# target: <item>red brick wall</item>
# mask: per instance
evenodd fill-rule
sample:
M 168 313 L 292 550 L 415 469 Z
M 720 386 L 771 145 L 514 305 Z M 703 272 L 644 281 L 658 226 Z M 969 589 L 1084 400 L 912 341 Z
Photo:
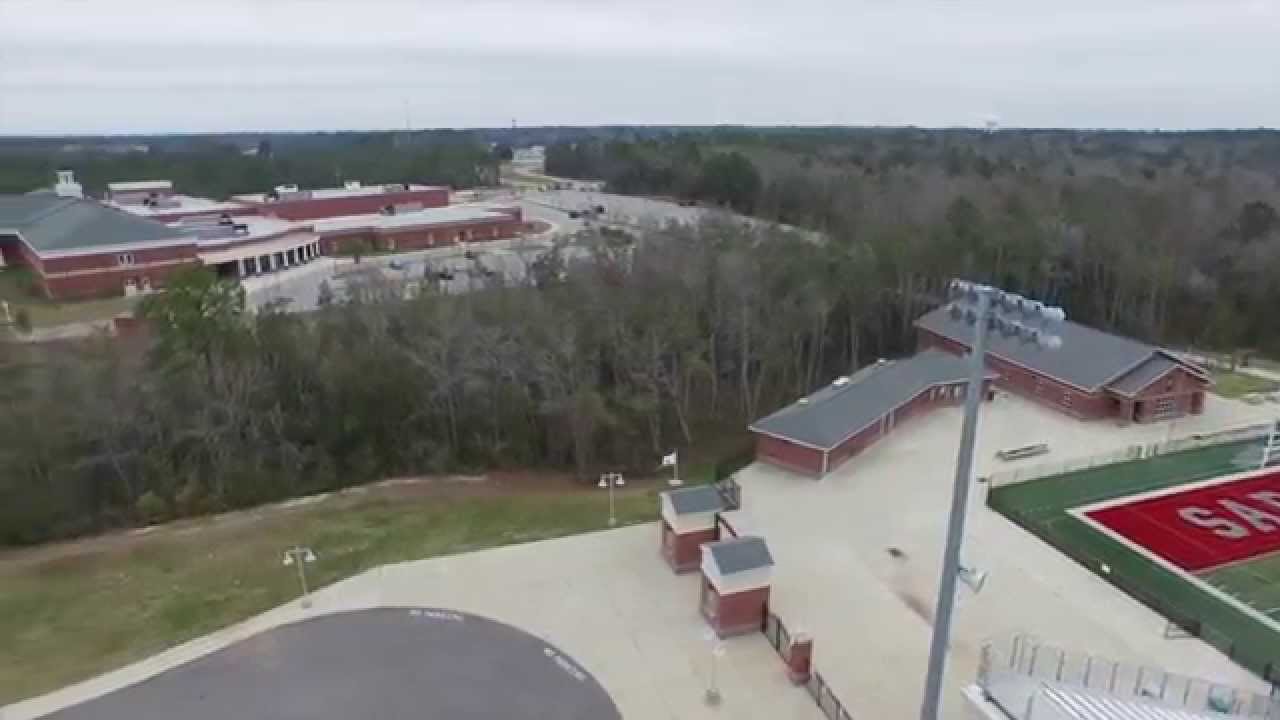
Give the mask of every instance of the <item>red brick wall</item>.
M 372 231 L 358 231 L 329 234 L 320 238 L 325 254 L 333 254 L 362 241 L 368 249 L 409 251 L 456 245 L 465 231 L 466 242 L 480 242 L 517 237 L 522 225 L 517 221 L 492 220 L 466 223 L 444 224 L 424 228 L 408 229 L 394 232 Z
M 862 430 L 830 451 L 828 457 L 828 473 L 875 443 L 881 436 L 880 424 L 876 422 Z
M 286 200 L 261 204 L 262 213 L 272 215 L 289 220 L 303 220 L 362 214 L 376 213 L 388 205 L 419 204 L 424 208 L 443 207 L 447 205 L 450 197 L 446 188 L 434 188 L 427 190 L 392 192 L 375 195 L 360 195 L 345 197 Z
M 194 260 L 197 256 L 196 244 L 187 242 L 183 244 L 163 247 L 52 258 L 46 258 L 43 263 L 43 270 L 48 275 L 89 270 L 102 270 L 132 269 L 118 265 L 117 258 L 120 254 L 127 252 L 133 256 L 135 264 L 134 269 L 139 269 L 146 264 Z
M 702 600 L 701 607 L 707 620 L 720 637 L 756 632 L 762 628 L 767 607 L 770 589 L 766 587 L 723 596 L 718 595 L 710 582 L 704 576 L 702 580 Z M 712 614 L 708 615 L 706 611 L 708 604 L 706 600 L 707 594 L 714 597 Z
M 670 544 L 671 554 L 667 556 L 668 561 L 676 572 L 689 572 L 699 568 L 701 561 L 701 546 L 706 543 L 716 541 L 718 537 L 717 528 L 713 527 L 708 529 L 684 534 L 677 534 L 664 523 L 664 528 L 673 536 Z M 664 542 L 664 548 L 668 547 Z
M 1191 413 L 1193 401 L 1193 392 L 1178 395 L 1161 397 L 1154 397 L 1138 401 L 1137 411 L 1134 419 L 1139 423 L 1150 422 L 1162 419 L 1169 419 L 1169 415 L 1165 412 L 1157 410 L 1157 405 L 1167 399 L 1172 403 L 1176 415 L 1180 416 Z
M 1051 407 L 1059 411 L 1084 419 L 1094 419 L 1112 416 L 1117 412 L 1117 403 L 1109 396 L 1102 392 L 1089 393 L 1043 376 L 1010 362 L 988 355 L 987 366 L 1001 376 L 995 383 L 1000 387 Z M 947 351 L 959 355 L 967 351 L 967 347 L 922 328 L 917 328 L 919 349 L 933 348 Z
M 756 437 L 756 460 L 771 463 L 792 470 L 817 477 L 822 473 L 822 452 L 757 432 Z
M 141 286 L 143 277 L 148 279 L 152 287 L 157 289 L 164 286 L 170 276 L 182 269 L 199 265 L 197 260 L 192 259 L 178 264 L 143 268 L 136 267 L 105 270 L 78 275 L 56 277 L 38 276 L 46 292 L 50 298 L 77 299 L 123 295 L 126 282 L 131 279 Z

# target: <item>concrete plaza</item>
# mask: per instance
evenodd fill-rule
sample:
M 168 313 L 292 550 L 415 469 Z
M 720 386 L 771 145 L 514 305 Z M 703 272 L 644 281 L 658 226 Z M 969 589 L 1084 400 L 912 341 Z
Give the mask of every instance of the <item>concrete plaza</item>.
M 820 482 L 757 463 L 739 473 L 744 509 L 752 515 L 752 526 L 767 538 L 777 563 L 771 606 L 792 628 L 807 630 L 815 637 L 814 664 L 856 717 L 903 718 L 918 714 L 962 414 L 958 407 L 915 418 Z M 944 717 L 964 718 L 960 689 L 974 680 L 982 642 L 1024 632 L 1066 649 L 1198 676 L 1253 690 L 1264 690 L 1261 682 L 1197 639 L 1165 639 L 1165 620 L 984 506 L 984 486 L 974 486 L 962 562 L 990 573 L 980 595 L 961 585 L 944 696 Z M 1210 396 L 1205 414 L 1169 424 L 1118 426 L 1110 422 L 1082 423 L 1014 396 L 1003 394 L 982 410 L 976 459 L 976 474 L 1091 455 L 1118 448 L 1272 419 L 1267 409 Z M 996 460 L 996 450 L 1047 441 L 1052 453 L 1015 464 Z

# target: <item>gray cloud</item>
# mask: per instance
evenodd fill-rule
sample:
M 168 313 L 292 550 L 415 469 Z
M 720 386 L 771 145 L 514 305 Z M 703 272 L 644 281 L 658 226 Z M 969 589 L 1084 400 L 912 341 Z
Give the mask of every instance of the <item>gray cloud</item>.
M 173 0 L 167 3 L 126 0 L 0 0 L 0 133 L 193 131 L 247 129 L 288 130 L 400 127 L 408 105 L 414 126 L 505 125 L 514 117 L 524 124 L 669 123 L 742 123 L 974 125 L 994 113 L 1008 125 L 1100 127 L 1243 127 L 1280 125 L 1279 0 L 1078 0 L 1070 5 L 1022 0 L 979 0 L 970 3 L 795 0 L 786 3 L 724 0 L 589 2 L 585 0 L 347 1 Z

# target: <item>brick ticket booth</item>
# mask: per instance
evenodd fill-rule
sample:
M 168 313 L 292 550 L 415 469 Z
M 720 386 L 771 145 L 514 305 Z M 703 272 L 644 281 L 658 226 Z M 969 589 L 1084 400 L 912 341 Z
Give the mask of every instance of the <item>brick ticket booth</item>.
M 759 631 L 764 625 L 774 562 L 763 538 L 750 536 L 708 543 L 702 546 L 702 581 L 700 603 L 700 611 L 714 631 L 721 637 Z
M 717 514 L 725 507 L 723 498 L 714 486 L 702 485 L 668 491 L 661 494 L 661 513 L 660 522 L 662 554 L 675 572 L 679 573 L 697 570 L 702 560 L 700 548 L 704 543 L 715 541 L 718 537 Z

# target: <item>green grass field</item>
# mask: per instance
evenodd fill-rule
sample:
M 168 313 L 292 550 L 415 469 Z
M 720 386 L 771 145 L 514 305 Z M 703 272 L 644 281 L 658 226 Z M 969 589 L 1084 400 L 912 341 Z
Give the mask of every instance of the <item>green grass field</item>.
M 991 489 L 988 505 L 1183 627 L 1198 628 L 1200 636 L 1247 668 L 1275 682 L 1280 682 L 1280 632 L 1275 623 L 1265 623 L 1219 599 L 1201 584 L 1167 570 L 1069 515 L 1069 510 L 1087 504 L 1178 485 L 1240 471 L 1238 461 L 1257 441 L 1209 447 L 1074 472 Z M 1280 557 L 1272 556 L 1218 570 L 1205 577 L 1261 608 L 1280 596 Z
M 297 576 L 281 566 L 281 549 L 300 543 L 313 547 L 320 558 L 308 571 L 316 588 L 382 564 L 562 536 L 607 528 L 607 494 L 592 487 L 494 496 L 340 497 L 277 512 L 244 513 L 165 526 L 141 536 L 117 535 L 0 554 L 0 705 L 36 695 L 123 665 L 252 616 L 294 598 L 298 592 Z M 618 494 L 617 513 L 621 524 L 651 521 L 658 516 L 657 485 L 631 487 Z
M 1237 398 L 1254 393 L 1269 393 L 1280 390 L 1280 384 L 1270 380 L 1241 372 L 1234 372 L 1223 369 L 1210 371 L 1214 381 L 1213 392 L 1224 397 Z

